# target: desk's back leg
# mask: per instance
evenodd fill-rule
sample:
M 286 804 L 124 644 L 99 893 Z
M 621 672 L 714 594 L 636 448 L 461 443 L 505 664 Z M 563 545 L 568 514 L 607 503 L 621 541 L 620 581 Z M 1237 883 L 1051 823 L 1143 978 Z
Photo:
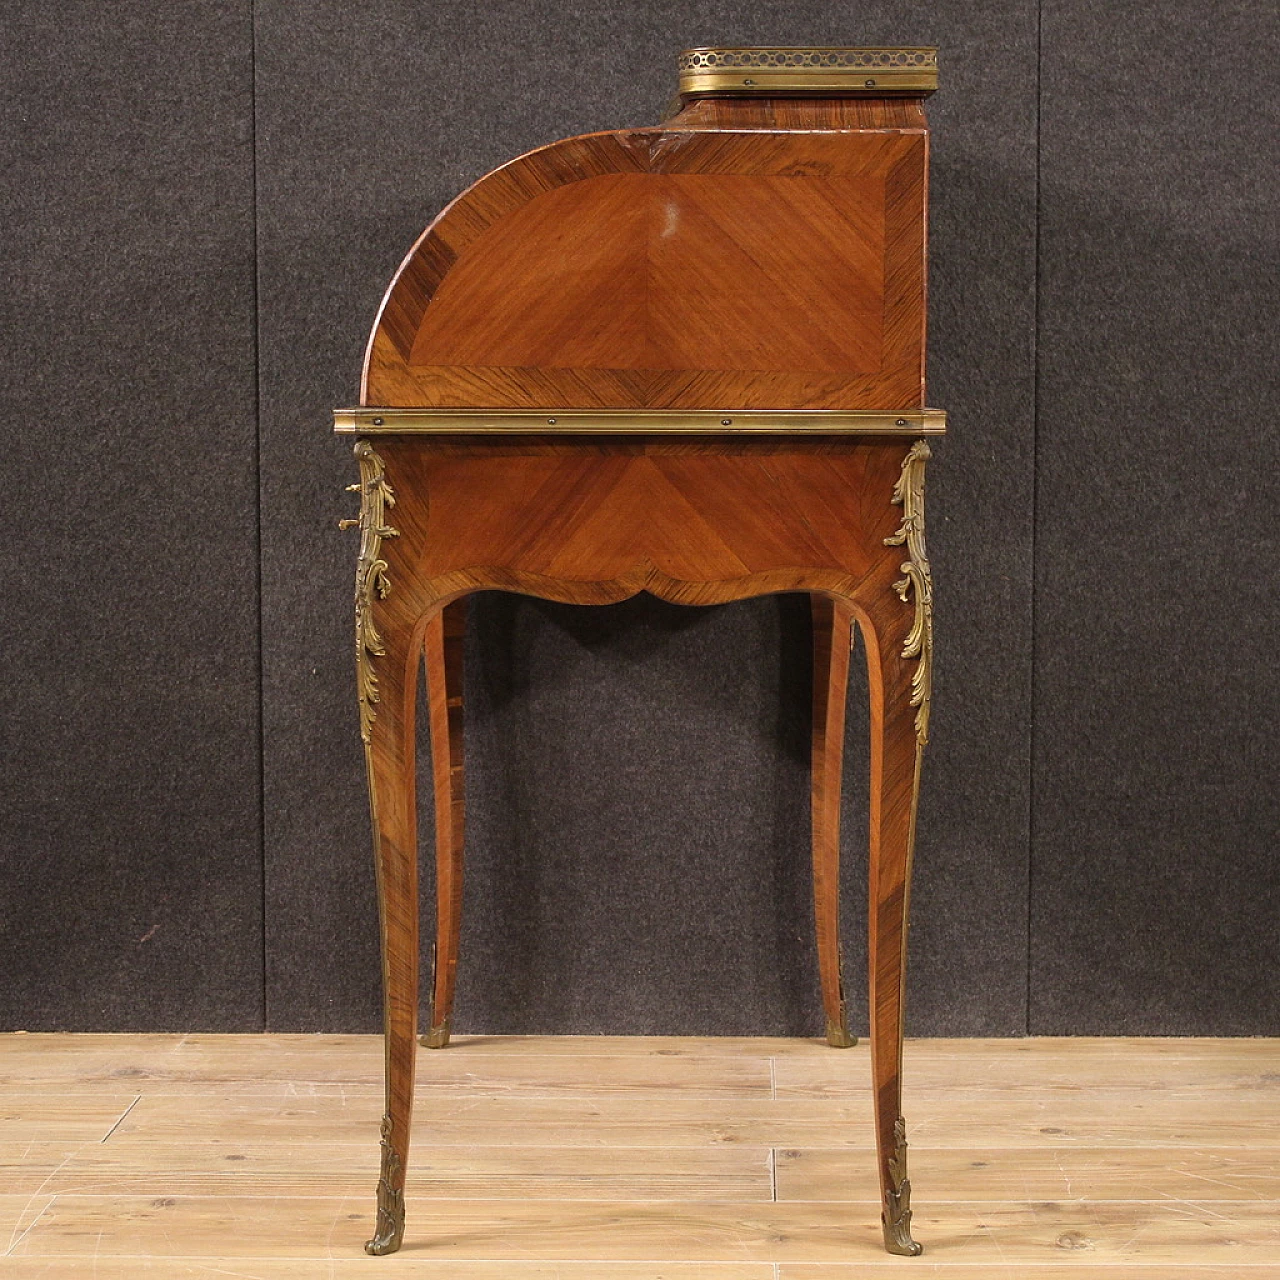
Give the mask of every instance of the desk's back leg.
M 811 759 L 812 781 L 812 869 L 818 959 L 828 1043 L 835 1047 L 848 1047 L 857 1043 L 848 1026 L 843 987 L 839 924 L 840 810 L 843 763 L 843 748 L 850 654 L 852 611 L 847 603 L 816 594 L 811 596 L 813 627 L 813 706 Z
M 450 604 L 427 623 L 424 644 L 434 788 L 436 847 L 436 905 L 437 915 L 431 1025 L 422 1042 L 427 1048 L 443 1048 L 448 1044 L 455 987 L 462 908 L 465 797 L 464 788 L 464 734 L 463 659 L 467 609 L 465 597 Z
M 381 1131 L 381 1168 L 377 1191 L 377 1220 L 374 1234 L 365 1247 L 372 1254 L 392 1253 L 400 1247 L 404 1229 L 403 1192 L 409 1147 L 415 1068 L 419 946 L 414 717 L 417 673 L 421 661 L 414 621 L 394 612 L 393 583 L 383 551 L 384 540 L 401 536 L 387 521 L 395 498 L 384 474 L 382 460 L 367 441 L 357 441 L 356 452 L 361 468 L 361 543 L 356 580 L 356 657 L 358 694 L 367 773 L 380 920 L 385 1036 L 385 1108 Z

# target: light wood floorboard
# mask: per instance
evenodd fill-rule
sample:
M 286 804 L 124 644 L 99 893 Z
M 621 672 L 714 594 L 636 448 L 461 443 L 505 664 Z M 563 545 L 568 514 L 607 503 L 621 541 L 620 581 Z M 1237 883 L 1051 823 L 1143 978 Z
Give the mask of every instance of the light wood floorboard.
M 1152 1280 L 1280 1280 L 1280 1040 L 1137 1040 L 909 1041 L 905 1057 L 915 1232 L 928 1251 L 920 1260 L 889 1259 L 880 1249 L 866 1045 L 840 1052 L 811 1041 L 768 1039 L 471 1037 L 421 1057 L 405 1248 L 392 1258 L 367 1259 L 360 1248 L 371 1227 L 383 1054 L 375 1036 L 66 1036 L 0 1035 L 0 1280 L 246 1277 L 273 1280 L 443 1274 L 454 1280 L 839 1280 L 885 1275 L 1098 1280 L 1125 1274 Z

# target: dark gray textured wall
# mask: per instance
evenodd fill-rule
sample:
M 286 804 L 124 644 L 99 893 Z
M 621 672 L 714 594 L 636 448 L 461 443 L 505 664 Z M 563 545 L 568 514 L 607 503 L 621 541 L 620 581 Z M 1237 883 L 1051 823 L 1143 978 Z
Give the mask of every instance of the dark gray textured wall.
M 375 917 L 350 655 L 351 536 L 336 532 L 354 465 L 325 423 L 331 406 L 353 400 L 361 348 L 385 283 L 418 231 L 453 194 L 499 162 L 558 136 L 655 120 L 673 86 L 673 53 L 696 43 L 937 43 L 944 87 L 932 100 L 931 397 L 954 422 L 930 472 L 931 547 L 938 592 L 937 693 L 917 863 L 908 1029 L 917 1034 L 1275 1029 L 1275 813 L 1261 737 L 1276 699 L 1264 655 L 1273 528 L 1264 383 L 1274 376 L 1261 319 L 1275 248 L 1258 155 L 1275 129 L 1226 71 L 1257 19 L 1242 7 L 1205 32 L 1188 0 L 1133 10 L 1124 27 L 1064 4 L 933 5 L 673 4 L 549 6 L 259 1 L 211 8 L 132 2 L 107 33 L 42 4 L 9 21 L 24 74 L 12 110 L 11 269 L 12 423 L 57 406 L 50 433 L 23 432 L 11 527 L 41 532 L 6 551 L 10 676 L 8 854 L 18 907 L 4 906 L 2 1021 L 15 1026 L 375 1029 L 378 1017 Z M 469 873 L 457 1020 L 464 1030 L 812 1032 L 819 1026 L 805 867 L 808 668 L 806 610 L 793 597 L 694 611 L 642 599 L 595 611 L 495 595 L 477 598 L 468 653 Z M 849 986 L 861 998 L 865 717 L 851 716 L 845 903 Z M 1203 58 L 1218 69 L 1188 98 L 1176 71 Z M 53 501 L 27 478 L 52 464 L 63 489 Z M 1218 976 L 1245 959 L 1249 989 Z
M 1270 415 L 1278 397 L 1277 352 L 1277 11 L 1269 5 L 1126 5 L 1101 59 L 1089 32 L 1087 5 L 1052 1 L 1045 6 L 1042 129 L 1035 818 L 1032 858 L 1031 1028 L 1041 1032 L 1280 1033 L 1280 811 L 1272 747 L 1277 723 L 1275 655 L 1280 452 Z
M 0 913 L 0 1026 L 127 1029 L 256 1028 L 263 1019 L 253 300 L 252 79 L 249 5 L 123 1 L 108 8 L 90 3 L 6 5 L 0 42 L 5 50 L 3 149 L 5 496 L 2 623 L 5 666 L 3 841 L 4 890 Z

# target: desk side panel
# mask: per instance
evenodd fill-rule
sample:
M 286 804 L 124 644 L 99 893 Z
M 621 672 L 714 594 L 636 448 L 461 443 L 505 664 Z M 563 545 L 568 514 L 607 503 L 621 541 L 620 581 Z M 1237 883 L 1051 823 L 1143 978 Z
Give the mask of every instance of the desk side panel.
M 927 133 L 919 129 L 754 131 L 642 130 L 569 139 L 514 160 L 461 195 L 436 221 L 404 264 L 388 295 L 369 350 L 363 402 L 387 406 L 673 408 L 910 408 L 924 405 L 924 240 Z

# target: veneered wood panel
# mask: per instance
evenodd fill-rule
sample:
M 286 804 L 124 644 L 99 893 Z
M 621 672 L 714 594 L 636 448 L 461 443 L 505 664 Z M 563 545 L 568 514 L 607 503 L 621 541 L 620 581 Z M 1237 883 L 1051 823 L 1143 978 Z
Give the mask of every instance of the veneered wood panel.
M 362 402 L 386 406 L 688 408 L 909 408 L 923 405 L 925 133 L 908 113 L 912 128 L 813 127 L 771 132 L 690 126 L 586 135 L 534 151 L 494 171 L 451 204 L 417 243 L 389 291 L 368 351 Z
M 637 174 L 603 174 L 550 191 L 515 208 L 484 234 L 440 282 L 415 333 L 409 365 L 548 366 L 558 368 L 645 368 L 647 186 L 652 182 Z
M 695 98 L 687 102 L 679 113 L 663 124 L 668 131 L 686 128 L 844 129 L 923 129 L 926 123 L 922 99 L 909 97 L 894 98 L 832 97 L 733 98 L 708 96 Z
M 744 580 L 755 575 L 814 572 L 851 593 L 868 573 L 885 563 L 896 573 L 900 556 L 884 547 L 899 512 L 887 499 L 897 478 L 905 446 L 873 442 L 772 440 L 724 442 L 714 449 L 699 441 L 456 442 L 388 437 L 377 445 L 398 498 L 394 519 L 401 534 L 382 549 L 408 608 L 423 608 L 452 574 L 556 580 L 558 596 L 596 583 L 621 590 L 636 574 L 654 573 L 670 586 L 728 599 L 751 593 Z
M 885 184 L 872 175 L 818 179 L 753 175 L 606 174 L 556 190 L 515 210 L 477 244 L 440 283 L 415 337 L 409 366 L 504 366 L 564 369 L 874 373 L 880 369 L 885 284 L 878 257 L 884 241 Z

